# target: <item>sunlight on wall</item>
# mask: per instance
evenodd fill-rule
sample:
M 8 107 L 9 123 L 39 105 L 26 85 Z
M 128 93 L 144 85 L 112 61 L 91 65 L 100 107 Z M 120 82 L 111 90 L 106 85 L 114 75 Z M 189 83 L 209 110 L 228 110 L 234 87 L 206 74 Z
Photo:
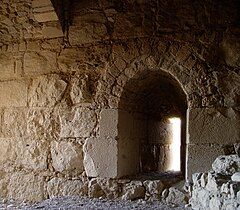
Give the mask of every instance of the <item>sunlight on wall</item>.
M 181 119 L 179 118 L 173 117 L 175 118 L 169 118 L 170 126 L 171 126 L 172 138 L 172 142 L 170 148 L 170 156 L 169 171 L 179 171 L 181 170 L 180 161 L 181 160 L 180 155 L 181 137 Z

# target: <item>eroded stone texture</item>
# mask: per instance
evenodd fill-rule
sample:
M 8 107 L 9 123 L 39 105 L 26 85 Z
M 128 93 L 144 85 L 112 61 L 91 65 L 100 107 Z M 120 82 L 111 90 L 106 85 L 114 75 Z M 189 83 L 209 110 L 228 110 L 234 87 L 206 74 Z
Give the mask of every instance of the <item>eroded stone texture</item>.
M 75 171 L 79 173 L 83 172 L 83 157 L 82 146 L 75 142 L 59 141 L 61 142 L 54 141 L 52 142 L 51 143 L 51 149 L 52 165 L 55 170 L 59 172 L 68 171 L 71 173 Z
M 208 169 L 216 156 L 224 154 L 224 147 L 239 142 L 239 89 L 239 50 L 238 7 L 235 1 L 174 1 L 154 0 L 132 1 L 74 1 L 68 5 L 68 1 L 32 0 L 11 1 L 2 0 L 0 6 L 0 163 L 0 193 L 2 198 L 36 201 L 49 197 L 65 195 L 85 195 L 97 197 L 137 199 L 153 197 L 159 199 L 163 187 L 160 181 L 122 181 L 108 179 L 128 174 L 134 174 L 139 171 L 139 142 L 145 138 L 144 125 L 145 121 L 126 112 L 135 112 L 147 110 L 142 106 L 147 101 L 151 104 L 159 104 L 163 101 L 153 94 L 158 87 L 152 84 L 164 85 L 166 80 L 166 74 L 179 84 L 179 88 L 186 96 L 190 115 L 186 119 L 188 127 L 186 147 L 187 161 L 187 174 Z M 224 202 L 216 196 L 209 198 L 210 190 L 218 191 L 217 176 L 205 173 L 200 179 L 201 187 L 195 196 L 210 204 L 205 209 L 216 208 L 223 202 L 226 208 L 233 209 L 238 206 L 234 199 L 237 195 L 238 184 L 222 184 L 222 191 L 232 198 Z M 164 131 L 165 127 L 156 123 L 151 135 L 157 137 Z M 158 112 L 164 114 L 171 112 L 176 114 L 176 107 L 168 104 Z M 173 190 L 169 200 L 177 200 L 182 197 Z M 166 93 L 164 98 L 170 98 L 169 87 L 165 87 L 159 92 Z M 215 170 L 220 170 L 225 164 L 220 161 L 220 166 Z M 160 160 L 168 152 L 161 152 Z M 89 183 L 88 177 L 97 177 Z M 145 154 L 150 154 L 148 144 Z M 88 174 L 83 180 L 82 172 Z M 148 74 L 151 79 L 145 79 Z M 209 189 L 202 189 L 207 185 Z M 146 165 L 151 165 L 150 160 Z
M 45 75 L 34 79 L 31 85 L 28 98 L 29 102 L 29 105 L 35 107 L 51 107 L 55 105 L 56 105 L 56 103 L 60 101 L 65 89 L 67 85 L 67 83 L 63 80 L 62 80 L 60 76 L 56 75 L 51 75 L 50 77 Z

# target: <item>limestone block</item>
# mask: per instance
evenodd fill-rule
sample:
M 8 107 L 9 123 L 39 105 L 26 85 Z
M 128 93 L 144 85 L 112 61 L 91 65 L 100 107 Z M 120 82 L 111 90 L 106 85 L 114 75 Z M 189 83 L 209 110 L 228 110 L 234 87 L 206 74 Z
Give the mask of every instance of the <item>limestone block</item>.
M 8 188 L 8 199 L 12 199 L 21 201 L 34 202 L 38 202 L 44 200 L 42 199 L 46 199 L 44 187 L 44 181 L 43 177 L 33 174 L 35 173 L 16 172 L 12 174 L 11 173 Z
M 69 40 L 71 45 L 79 45 L 88 43 L 92 43 L 103 40 L 109 38 L 108 32 L 105 24 L 106 20 L 106 19 L 103 13 L 99 11 L 94 11 L 94 13 L 85 14 L 81 16 L 75 16 L 73 21 L 73 25 L 69 27 Z
M 50 11 L 39 13 L 34 13 L 34 17 L 36 21 L 41 23 L 44 22 L 53 21 L 57 21 L 58 19 L 58 17 L 55 11 L 53 10 L 54 11 Z
M 42 34 L 44 38 L 52 38 L 63 37 L 64 35 L 61 27 L 59 26 L 57 27 L 47 26 L 42 29 Z
M 0 107 L 23 107 L 27 105 L 27 95 L 28 83 L 25 81 L 20 80 L 18 81 L 12 81 L 0 82 Z
M 29 100 L 29 105 L 35 107 L 51 107 L 55 105 L 61 98 L 66 88 L 67 84 L 65 81 L 60 78 L 60 76 L 56 75 L 44 75 L 34 79 L 30 87 L 28 102 Z
M 111 199 L 115 199 L 119 197 L 121 190 L 121 188 L 118 183 L 118 180 L 114 179 L 102 178 L 97 178 L 97 181 L 101 188 L 104 192 L 106 196 L 106 198 Z
M 12 108 L 8 109 L 4 109 L 2 117 L 2 123 L 1 136 L 4 137 L 20 137 L 26 134 L 27 122 L 26 124 L 27 118 L 27 113 L 26 109 L 18 108 Z
M 89 82 L 87 77 L 86 75 L 86 78 L 73 78 L 71 81 L 71 85 L 70 96 L 73 103 L 74 104 L 76 104 L 85 102 L 91 102 L 92 97 L 91 94 L 89 87 L 90 84 L 87 83 Z
M 96 113 L 92 110 L 88 108 L 80 107 L 76 107 L 78 108 L 74 108 L 71 110 L 60 110 L 59 113 L 61 127 L 61 131 L 60 136 L 63 137 L 89 137 L 93 131 L 95 127 L 97 122 L 97 118 Z
M 6 171 L 11 170 L 11 166 L 16 159 L 17 155 L 15 149 L 14 139 L 8 138 L 0 138 L 0 167 L 2 171 Z
M 232 175 L 236 172 L 239 172 L 240 170 L 240 158 L 236 155 L 231 155 L 225 156 L 227 155 L 222 155 L 218 157 L 217 157 L 215 161 L 212 164 L 212 169 L 217 173 L 225 175 Z
M 169 204 L 186 204 L 187 200 L 186 194 L 177 189 L 177 188 L 172 187 L 168 189 L 168 196 L 166 198 L 166 202 Z
M 124 186 L 122 199 L 125 200 L 133 200 L 140 199 L 145 197 L 145 189 L 142 183 L 143 182 L 137 181 L 132 181 Z
M 147 192 L 151 195 L 156 194 L 160 195 L 162 192 L 164 188 L 164 183 L 163 185 L 162 181 L 158 180 L 147 180 L 143 182 L 143 184 L 145 187 Z
M 50 0 L 33 0 L 32 3 L 32 7 L 34 8 L 45 7 L 51 5 L 52 5 Z
M 83 167 L 83 156 L 82 147 L 80 144 L 71 142 L 64 141 L 56 142 L 58 141 L 55 141 L 51 142 L 51 150 L 52 164 L 55 170 L 60 172 L 67 171 L 71 172 L 75 171 L 79 173 L 83 172 L 84 168 Z
M 49 145 L 48 141 L 43 139 L 27 138 L 21 138 L 16 142 L 14 144 L 14 148 L 16 152 L 17 155 L 16 162 L 17 165 L 25 168 L 30 170 L 39 171 L 48 170 L 47 159 L 49 152 Z
M 100 120 L 99 124 L 100 130 L 100 136 L 103 137 L 117 137 L 118 133 L 118 110 L 112 109 L 102 109 L 100 113 Z
M 118 173 L 117 162 L 118 161 L 117 157 L 117 142 L 114 138 L 91 138 L 87 139 L 84 145 L 84 167 L 87 174 L 87 176 L 94 177 L 107 178 L 113 178 L 117 177 Z
M 14 69 L 14 60 L 13 56 L 5 54 L 0 54 L 0 79 L 7 79 L 16 77 L 20 72 L 15 72 Z
M 52 198 L 58 196 L 85 196 L 87 195 L 88 189 L 87 185 L 82 182 L 82 180 L 77 180 L 79 179 L 73 180 L 69 180 L 62 178 L 58 178 L 56 177 L 52 179 L 47 183 L 47 192 L 50 198 Z
M 234 143 L 239 141 L 240 133 L 240 116 L 239 112 L 231 108 L 227 109 L 223 108 L 216 109 L 212 108 L 191 108 L 189 111 L 189 121 L 188 126 L 189 140 L 191 144 L 195 143 L 195 144 L 199 143 L 204 144 L 204 143 L 209 144 L 209 143 L 222 144 L 227 144 Z
M 234 173 L 231 177 L 231 180 L 236 182 L 240 182 L 240 172 L 238 172 Z
M 7 198 L 7 194 L 8 192 L 7 188 L 9 181 L 9 176 L 3 173 L 1 173 L 0 176 L 0 195 L 2 199 L 6 199 Z
M 24 72 L 27 76 L 31 76 L 44 74 L 54 72 L 56 72 L 57 65 L 56 54 L 57 53 L 45 50 L 44 51 L 32 52 L 26 52 L 24 55 L 24 64 L 23 69 L 24 67 Z
M 187 165 L 187 175 L 190 180 L 193 173 L 200 172 L 204 172 L 210 169 L 211 169 L 212 163 L 218 156 L 224 154 L 224 151 L 222 147 L 218 145 L 190 144 L 189 144 L 187 150 L 188 148 Z M 206 157 L 207 154 L 207 159 Z
M 32 108 L 28 110 L 27 121 L 27 134 L 35 138 L 57 139 L 59 138 L 60 132 L 60 123 L 59 119 L 52 109 L 48 108 Z
M 90 180 L 88 186 L 88 196 L 90 197 L 97 198 L 105 196 L 105 194 L 100 185 L 98 184 L 97 179 L 94 178 Z

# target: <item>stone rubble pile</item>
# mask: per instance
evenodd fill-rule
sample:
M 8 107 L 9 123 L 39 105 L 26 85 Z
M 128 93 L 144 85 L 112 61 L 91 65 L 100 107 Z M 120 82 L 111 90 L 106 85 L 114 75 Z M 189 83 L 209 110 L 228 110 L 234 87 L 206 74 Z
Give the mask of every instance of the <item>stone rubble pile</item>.
M 237 154 L 235 155 L 224 155 L 220 156 L 213 162 L 211 171 L 204 173 L 197 173 L 193 174 L 193 187 L 192 185 L 190 204 L 194 210 L 240 210 L 240 158 Z

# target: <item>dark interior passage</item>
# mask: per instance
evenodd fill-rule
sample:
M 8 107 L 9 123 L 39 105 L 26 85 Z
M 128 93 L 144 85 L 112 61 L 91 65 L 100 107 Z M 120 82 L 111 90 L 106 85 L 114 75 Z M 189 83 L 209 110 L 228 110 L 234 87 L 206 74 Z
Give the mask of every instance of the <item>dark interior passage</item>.
M 144 72 L 137 77 L 131 79 L 124 88 L 124 90 L 119 107 L 119 127 L 118 125 L 119 134 L 118 138 L 119 144 L 118 148 L 119 152 L 119 170 L 121 175 L 132 175 L 137 174 L 157 172 L 178 171 L 184 173 L 185 153 L 185 127 L 187 103 L 185 94 L 177 81 L 171 76 L 165 73 Z

